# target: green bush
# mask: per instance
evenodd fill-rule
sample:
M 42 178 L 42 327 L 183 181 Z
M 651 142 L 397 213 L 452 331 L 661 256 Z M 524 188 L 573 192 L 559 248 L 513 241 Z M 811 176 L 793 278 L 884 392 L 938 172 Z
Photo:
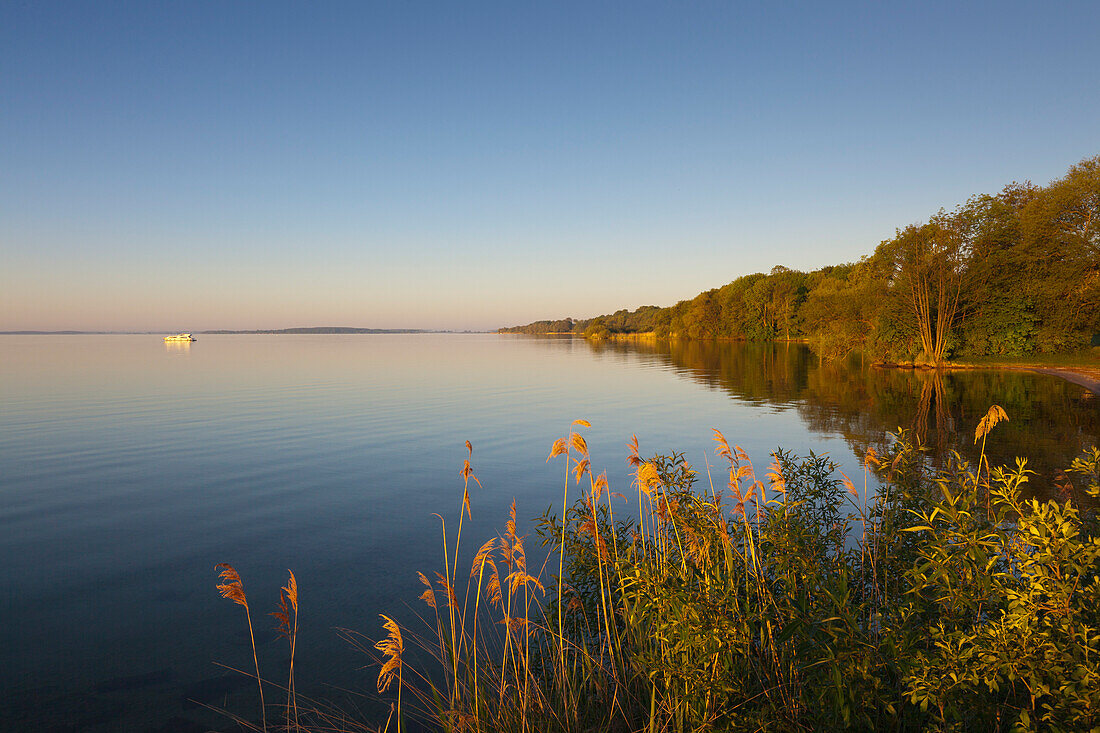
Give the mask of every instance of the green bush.
M 546 577 L 530 575 L 513 516 L 506 533 L 477 552 L 466 589 L 456 563 L 422 596 L 436 612 L 431 643 L 441 669 L 403 676 L 422 702 L 421 712 L 442 730 L 669 731 L 750 730 L 783 731 L 887 730 L 892 731 L 1100 731 L 1100 524 L 1094 508 L 1100 495 L 1100 450 L 1088 450 L 1062 474 L 1062 501 L 1023 499 L 1029 472 L 1023 459 L 1012 468 L 990 467 L 983 457 L 975 468 L 956 455 L 938 471 L 903 431 L 885 456 L 867 451 L 863 486 L 857 486 L 826 457 L 775 452 L 765 478 L 759 479 L 746 454 L 716 433 L 724 480 L 702 482 L 681 454 L 639 459 L 635 442 L 629 459 L 638 472 L 627 502 L 613 500 L 604 475 L 592 476 L 585 439 L 572 428 L 550 453 L 568 461 L 564 504 L 538 519 L 538 532 L 549 552 Z M 982 440 L 1003 412 L 996 408 L 978 430 Z

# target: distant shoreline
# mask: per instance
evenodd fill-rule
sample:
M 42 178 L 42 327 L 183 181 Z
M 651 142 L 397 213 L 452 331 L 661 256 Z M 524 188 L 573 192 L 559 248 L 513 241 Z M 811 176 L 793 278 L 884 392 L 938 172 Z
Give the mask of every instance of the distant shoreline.
M 304 328 L 241 330 L 228 330 L 222 329 L 191 332 L 202 335 L 320 335 L 361 334 L 367 335 L 376 334 L 483 334 L 492 333 L 491 331 L 418 329 L 384 329 L 337 327 L 310 327 Z M 84 331 L 68 330 L 50 331 L 34 330 L 0 331 L 0 335 L 160 335 L 178 333 L 178 330 L 167 329 L 165 330 L 139 331 Z

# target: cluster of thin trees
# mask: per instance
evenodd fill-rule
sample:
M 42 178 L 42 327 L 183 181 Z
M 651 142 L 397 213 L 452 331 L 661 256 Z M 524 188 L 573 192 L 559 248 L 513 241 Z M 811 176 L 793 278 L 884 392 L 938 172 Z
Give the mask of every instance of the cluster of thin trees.
M 1100 154 L 1071 167 L 1065 176 L 1045 186 L 1012 183 L 997 194 L 976 195 L 950 212 L 942 210 L 924 223 L 906 226 L 860 261 L 803 272 L 778 266 L 770 272 L 749 275 L 666 308 L 647 306 L 590 319 L 542 321 L 501 331 L 530 333 L 569 332 L 592 336 L 646 332 L 682 338 L 730 338 L 752 340 L 808 339 L 828 359 L 859 349 L 879 359 L 940 363 L 955 356 L 1066 352 L 1085 347 L 1100 336 Z

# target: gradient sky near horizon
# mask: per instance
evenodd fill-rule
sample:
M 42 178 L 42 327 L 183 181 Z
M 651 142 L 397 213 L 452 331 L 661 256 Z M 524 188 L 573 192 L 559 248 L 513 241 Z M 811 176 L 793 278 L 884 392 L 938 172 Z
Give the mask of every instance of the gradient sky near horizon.
M 776 264 L 804 270 L 860 258 L 900 227 L 1014 180 L 1044 184 L 1100 150 L 1100 3 L 593 3 L 17 2 L 0 3 L 0 330 L 187 330 L 332 325 L 401 328 L 487 329 L 549 317 L 585 317 L 644 304 L 666 305 Z

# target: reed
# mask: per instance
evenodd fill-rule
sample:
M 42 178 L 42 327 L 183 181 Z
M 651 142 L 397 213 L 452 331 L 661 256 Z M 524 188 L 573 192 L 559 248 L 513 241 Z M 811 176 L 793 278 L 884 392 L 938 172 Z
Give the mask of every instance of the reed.
M 404 646 L 400 628 L 397 623 L 387 616 L 380 615 L 384 622 L 384 629 L 388 632 L 388 636 L 376 643 L 375 648 L 382 653 L 385 659 L 378 676 L 378 689 L 380 693 L 385 692 L 396 676 L 398 682 L 397 691 L 397 727 L 398 733 L 402 730 L 401 694 L 403 685 L 403 660 Z
M 298 626 L 298 591 L 296 579 L 292 571 L 288 570 L 289 577 L 288 584 L 280 589 L 280 597 L 278 609 L 271 614 L 277 621 L 276 632 L 290 643 L 290 654 L 287 693 L 286 716 L 288 729 L 293 719 L 294 730 L 299 731 L 300 727 L 294 676 L 294 663 Z
M 903 432 L 884 454 L 869 449 L 863 457 L 863 491 L 824 456 L 774 453 L 764 479 L 759 481 L 748 455 L 715 430 L 716 455 L 727 463 L 727 485 L 695 491 L 696 474 L 680 454 L 641 459 L 636 436 L 628 444 L 637 511 L 617 512 L 605 475 L 595 475 L 580 420 L 551 447 L 549 458 L 565 459 L 565 492 L 560 513 L 545 513 L 536 526 L 558 572 L 548 580 L 527 571 L 513 505 L 504 533 L 477 551 L 468 578 L 474 605 L 456 616 L 455 624 L 471 633 L 444 634 L 442 647 L 468 637 L 466 656 L 444 648 L 438 658 L 449 672 L 450 708 L 427 705 L 429 719 L 442 730 L 603 730 L 632 731 L 737 729 L 828 730 L 855 728 L 906 730 L 981 725 L 1010 709 L 1018 722 L 1042 707 L 1042 694 L 1021 704 L 1020 687 L 1005 671 L 987 671 L 986 701 L 967 712 L 957 705 L 921 702 L 928 680 L 959 673 L 927 655 L 942 640 L 934 623 L 952 615 L 952 597 L 928 591 L 948 575 L 951 589 L 989 584 L 974 568 L 938 554 L 984 542 L 995 565 L 1023 567 L 1028 563 L 1008 538 L 996 545 L 989 538 L 1010 514 L 1037 517 L 1019 497 L 1027 470 L 990 469 L 981 458 L 976 472 L 956 457 L 947 473 L 935 473 Z M 1018 570 L 996 593 L 987 590 L 969 629 L 981 628 L 984 618 L 1006 618 L 1021 578 Z M 971 510 L 984 484 L 992 488 L 992 517 L 967 525 Z M 1063 604 L 1082 619 L 1096 616 L 1085 599 L 1098 588 L 1094 567 L 1088 591 Z M 1094 653 L 1087 632 L 1070 645 L 1082 661 Z M 1092 538 L 1076 556 L 1100 558 L 1100 549 Z M 929 543 L 924 534 L 947 523 L 951 531 Z M 1100 703 L 1100 682 L 1083 697 Z M 1073 524 L 1073 509 L 1063 506 L 1058 515 Z M 432 681 L 420 701 L 442 700 L 430 692 Z
M 984 462 L 986 470 L 986 505 L 987 517 L 990 513 L 988 476 L 990 468 L 985 458 L 986 437 L 1001 420 L 1008 421 L 1008 414 L 998 405 L 992 405 L 976 426 L 974 441 L 975 445 L 980 437 L 982 444 L 978 466 L 979 478 Z
M 223 582 L 217 585 L 217 589 L 223 597 L 227 598 L 240 605 L 245 609 L 255 669 L 255 674 L 258 686 L 260 701 L 262 723 L 265 733 L 267 729 L 266 718 L 266 706 L 264 700 L 262 679 L 260 675 L 254 634 L 251 621 L 249 605 L 243 588 L 243 584 L 237 571 L 230 565 L 226 563 L 219 563 L 214 567 L 221 570 L 219 577 Z
M 636 436 L 627 445 L 637 511 L 621 510 L 604 474 L 592 475 L 592 457 L 577 421 L 551 448 L 550 458 L 564 457 L 566 489 L 560 514 L 549 509 L 535 524 L 547 554 L 540 567 L 533 565 L 512 504 L 502 533 L 481 544 L 462 573 L 462 515 L 471 520 L 472 446 L 467 445 L 457 534 L 450 540 L 441 516 L 443 572 L 421 575 L 429 634 L 422 638 L 383 615 L 383 638 L 368 647 L 380 656 L 379 693 L 396 688 L 390 722 L 403 731 L 410 721 L 439 731 L 525 731 L 894 730 L 1090 730 L 1100 726 L 1100 631 L 1100 517 L 1070 501 L 1043 503 L 1022 498 L 1029 471 L 1021 459 L 1015 468 L 989 467 L 983 455 L 974 469 L 956 455 L 943 470 L 933 468 L 911 436 L 900 430 L 892 444 L 863 453 L 863 491 L 826 456 L 775 451 L 761 480 L 746 452 L 715 431 L 716 458 L 725 463 L 726 482 L 717 488 L 714 477 L 698 491 L 696 473 L 680 453 L 641 458 Z M 1066 468 L 1067 493 L 1100 501 L 1100 451 L 1093 449 Z M 979 427 L 983 439 L 1006 416 L 996 415 Z M 409 646 L 430 661 L 410 664 Z

